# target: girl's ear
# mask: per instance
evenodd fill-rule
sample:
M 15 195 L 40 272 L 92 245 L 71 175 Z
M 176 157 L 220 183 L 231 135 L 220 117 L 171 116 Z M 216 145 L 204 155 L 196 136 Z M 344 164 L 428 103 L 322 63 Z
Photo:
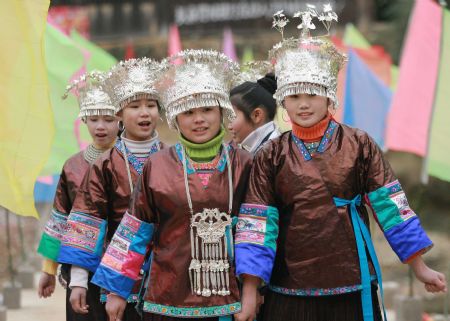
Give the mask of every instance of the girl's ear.
M 327 98 L 327 105 L 329 112 L 333 115 L 335 114 L 337 109 L 334 102 L 329 98 Z
M 252 122 L 256 125 L 259 125 L 264 122 L 264 121 L 266 117 L 264 109 L 258 107 L 254 109 L 251 114 L 251 118 Z

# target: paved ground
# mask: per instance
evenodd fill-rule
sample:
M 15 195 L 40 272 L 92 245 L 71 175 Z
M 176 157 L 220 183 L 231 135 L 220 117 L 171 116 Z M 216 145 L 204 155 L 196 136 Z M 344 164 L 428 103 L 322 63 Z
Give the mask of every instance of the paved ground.
M 56 288 L 55 293 L 50 298 L 44 299 L 39 299 L 37 293 L 37 289 L 23 290 L 21 292 L 22 308 L 17 310 L 7 310 L 7 321 L 65 321 L 65 290 L 59 284 Z M 38 280 L 37 274 L 34 280 Z

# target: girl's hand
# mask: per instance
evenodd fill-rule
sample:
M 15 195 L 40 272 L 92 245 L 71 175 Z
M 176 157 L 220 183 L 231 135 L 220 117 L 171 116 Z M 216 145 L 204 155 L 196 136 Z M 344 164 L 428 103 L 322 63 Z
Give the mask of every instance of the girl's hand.
M 110 321 L 121 321 L 127 304 L 127 301 L 123 298 L 117 295 L 113 294 L 109 294 L 107 298 L 106 309 L 107 314 Z
M 253 321 L 256 319 L 257 309 L 259 308 L 258 304 L 258 300 L 259 294 L 257 290 L 258 286 L 260 283 L 260 279 L 257 277 L 248 275 L 244 275 L 243 280 L 242 306 L 242 311 L 234 315 L 234 321 Z
M 423 282 L 427 291 L 432 293 L 443 292 L 447 292 L 447 284 L 446 280 L 445 275 L 430 268 L 426 265 L 421 256 L 419 256 L 410 261 L 409 264 L 413 270 L 416 277 L 419 281 Z
M 86 303 L 87 289 L 83 287 L 75 286 L 71 289 L 71 294 L 69 300 L 73 309 L 75 313 L 83 314 L 87 314 L 89 312 L 88 310 L 89 306 Z
M 244 291 L 242 298 L 242 309 L 240 313 L 234 315 L 234 320 L 237 321 L 253 321 L 256 319 L 257 301 L 257 295 L 258 294 L 249 292 L 245 293 Z
M 39 298 L 45 298 L 50 297 L 53 293 L 55 289 L 56 279 L 55 275 L 51 275 L 47 273 L 43 272 L 42 272 L 39 280 L 38 289 L 38 294 Z

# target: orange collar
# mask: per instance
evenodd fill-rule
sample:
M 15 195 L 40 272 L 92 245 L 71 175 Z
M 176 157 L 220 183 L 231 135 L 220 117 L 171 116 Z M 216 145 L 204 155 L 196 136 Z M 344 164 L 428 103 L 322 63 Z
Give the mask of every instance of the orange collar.
M 292 130 L 295 136 L 296 136 L 305 142 L 315 142 L 320 140 L 324 134 L 332 117 L 332 116 L 329 112 L 325 118 L 314 125 L 308 128 L 300 126 L 292 121 Z

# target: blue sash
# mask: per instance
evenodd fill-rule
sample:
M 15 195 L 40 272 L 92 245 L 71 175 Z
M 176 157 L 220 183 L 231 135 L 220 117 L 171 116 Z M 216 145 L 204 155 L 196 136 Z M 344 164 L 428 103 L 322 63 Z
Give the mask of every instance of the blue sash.
M 384 296 L 383 292 L 381 270 L 369 232 L 363 221 L 358 213 L 357 208 L 361 203 L 361 195 L 357 195 L 353 200 L 347 200 L 335 197 L 333 198 L 336 206 L 341 207 L 349 205 L 354 234 L 355 236 L 361 274 L 361 282 L 362 286 L 361 297 L 363 315 L 364 321 L 374 321 L 371 287 L 371 281 L 369 267 L 369 262 L 366 253 L 365 245 L 376 272 L 376 277 L 380 290 L 381 300 L 384 318 L 385 321 L 387 320 L 384 304 Z

